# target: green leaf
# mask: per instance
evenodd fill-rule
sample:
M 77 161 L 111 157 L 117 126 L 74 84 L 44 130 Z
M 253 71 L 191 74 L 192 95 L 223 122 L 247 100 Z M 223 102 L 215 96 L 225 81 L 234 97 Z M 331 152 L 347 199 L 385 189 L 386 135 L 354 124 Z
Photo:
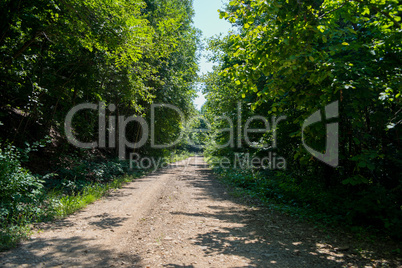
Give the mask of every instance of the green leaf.
M 317 29 L 321 32 L 323 33 L 325 31 L 325 27 L 323 25 L 319 25 L 318 27 L 317 25 Z
M 364 12 L 363 10 L 362 15 L 364 15 L 368 14 L 369 16 L 370 12 L 370 10 L 366 5 L 364 8 Z
M 361 160 L 358 164 L 359 167 L 365 168 L 367 166 L 366 162 L 362 161 Z

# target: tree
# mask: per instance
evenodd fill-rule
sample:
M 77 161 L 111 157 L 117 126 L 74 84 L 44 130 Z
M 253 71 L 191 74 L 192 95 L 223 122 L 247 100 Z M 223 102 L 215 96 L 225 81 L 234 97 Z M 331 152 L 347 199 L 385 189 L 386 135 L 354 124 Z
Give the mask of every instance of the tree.
M 211 109 L 206 111 L 212 116 L 233 112 L 234 98 L 250 105 L 252 113 L 264 116 L 274 116 L 286 115 L 288 119 L 279 128 L 278 144 L 280 152 L 287 160 L 292 173 L 298 180 L 313 180 L 324 185 L 325 189 L 348 189 L 342 193 L 356 205 L 348 217 L 356 221 L 362 214 L 367 220 L 391 229 L 401 217 L 396 215 L 402 202 L 400 198 L 401 183 L 399 166 L 401 157 L 399 132 L 401 120 L 401 27 L 400 23 L 402 8 L 397 1 L 291 1 L 278 2 L 233 0 L 219 15 L 233 23 L 237 30 L 221 41 L 222 55 L 220 68 L 208 77 L 216 77 L 207 88 L 208 106 L 214 106 L 220 97 L 222 109 Z M 333 101 L 340 101 L 340 164 L 335 170 L 314 159 L 301 145 L 301 128 L 304 120 Z M 306 137 L 310 144 L 315 144 L 315 149 L 325 152 L 326 125 L 315 124 L 306 130 Z M 378 207 L 387 208 L 386 216 L 380 215 L 375 211 Z M 273 136 L 265 135 L 265 142 Z M 351 198 L 350 192 L 358 192 Z M 262 155 L 266 152 L 255 152 Z

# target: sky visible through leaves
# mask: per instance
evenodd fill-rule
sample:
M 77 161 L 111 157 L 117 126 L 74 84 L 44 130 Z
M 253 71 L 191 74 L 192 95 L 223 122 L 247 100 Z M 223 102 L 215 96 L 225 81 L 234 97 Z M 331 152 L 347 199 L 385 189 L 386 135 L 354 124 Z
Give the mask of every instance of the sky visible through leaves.
M 230 27 L 230 23 L 225 20 L 219 18 L 219 14 L 217 10 L 222 8 L 227 1 L 223 0 L 194 0 L 195 17 L 194 18 L 194 26 L 202 31 L 203 39 L 211 37 L 217 35 L 221 33 L 225 34 L 229 31 Z M 200 68 L 199 75 L 204 74 L 212 70 L 213 64 L 207 61 L 205 57 L 205 52 L 203 52 L 203 56 L 200 61 Z M 199 93 L 195 103 L 197 109 L 201 109 L 201 106 L 205 103 L 205 99 L 200 91 Z

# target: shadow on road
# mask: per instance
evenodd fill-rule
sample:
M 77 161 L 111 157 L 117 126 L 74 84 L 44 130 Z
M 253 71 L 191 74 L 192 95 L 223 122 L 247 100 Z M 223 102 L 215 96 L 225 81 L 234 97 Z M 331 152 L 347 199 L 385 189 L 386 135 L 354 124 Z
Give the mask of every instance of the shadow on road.
M 241 206 L 226 207 L 222 206 L 209 206 L 209 213 L 194 213 L 172 212 L 172 214 L 203 218 L 210 218 L 224 222 L 233 227 L 217 228 L 210 232 L 194 234 L 193 243 L 204 248 L 204 257 L 215 255 L 221 255 L 240 258 L 249 260 L 247 267 L 345 267 L 352 263 L 356 266 L 356 256 L 342 245 L 342 241 L 326 238 L 323 234 L 319 233 L 305 223 L 298 222 L 297 219 L 282 215 L 267 208 L 258 207 L 256 208 L 245 205 L 239 198 L 234 198 L 226 193 L 226 187 L 213 178 L 212 171 L 201 165 L 196 167 L 196 174 L 183 175 L 181 179 L 186 181 L 194 187 L 198 188 L 200 193 L 195 199 L 199 200 L 210 199 L 220 201 L 229 200 Z M 358 265 L 363 267 L 371 263 L 369 260 L 360 259 Z M 186 267 L 174 264 L 170 264 L 165 267 Z
M 140 262 L 140 257 L 135 255 L 117 255 L 111 250 L 94 246 L 87 246 L 92 240 L 77 236 L 66 239 L 46 239 L 46 241 L 38 240 L 28 243 L 25 248 L 19 248 L 7 254 L 7 260 L 0 260 L 0 267 L 86 267 L 114 267 L 121 266 L 122 263 L 131 263 L 130 267 L 142 267 L 133 265 Z M 48 249 L 52 247 L 52 251 Z
M 195 230 L 191 234 L 191 244 L 202 248 L 204 257 L 208 259 L 212 256 L 222 256 L 236 260 L 235 263 L 241 263 L 240 259 L 248 261 L 241 267 L 346 267 L 353 266 L 357 267 L 372 266 L 370 259 L 356 256 L 356 252 L 346 246 L 338 234 L 337 239 L 328 237 L 317 231 L 310 225 L 299 222 L 295 219 L 263 207 L 252 207 L 245 204 L 241 199 L 231 197 L 227 192 L 226 187 L 213 178 L 212 171 L 207 168 L 200 158 L 194 158 L 198 161 L 178 165 L 179 169 L 167 169 L 156 172 L 138 180 L 156 180 L 160 174 L 172 174 L 176 179 L 185 181 L 192 187 L 198 190 L 193 202 L 212 202 L 205 210 L 195 213 L 185 212 L 170 212 L 173 216 L 177 215 L 201 219 L 197 222 L 202 222 L 204 218 L 210 218 L 212 222 L 219 222 L 219 226 L 207 228 L 207 232 Z M 24 246 L 0 255 L 0 267 L 18 267 L 23 266 L 54 267 L 58 266 L 69 267 L 79 266 L 84 267 L 139 267 L 143 257 L 135 254 L 123 254 L 117 251 L 110 245 L 97 246 L 97 242 L 103 238 L 88 239 L 80 236 L 76 236 L 62 239 L 55 238 L 37 239 L 27 242 Z M 99 229 L 112 229 L 123 225 L 128 218 L 124 217 L 116 217 L 107 213 L 103 213 L 87 219 L 90 226 Z M 74 217 L 53 223 L 48 230 L 59 231 L 65 227 L 74 227 Z M 171 263 L 162 265 L 166 267 L 201 267 L 197 266 Z M 113 198 L 122 198 L 117 193 Z M 224 267 L 236 267 L 225 264 Z M 395 267 L 391 262 L 388 267 Z M 227 200 L 233 202 L 228 204 Z

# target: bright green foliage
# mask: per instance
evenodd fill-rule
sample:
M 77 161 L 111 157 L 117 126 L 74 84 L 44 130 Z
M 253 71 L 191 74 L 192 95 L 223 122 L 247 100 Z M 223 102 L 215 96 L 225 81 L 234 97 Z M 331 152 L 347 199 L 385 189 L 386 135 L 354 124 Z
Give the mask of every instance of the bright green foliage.
M 164 55 L 163 57 L 151 59 L 150 65 L 157 67 L 157 74 L 148 82 L 156 88 L 154 103 L 166 104 L 170 104 L 179 108 L 186 120 L 195 112 L 192 101 L 195 96 L 194 82 L 196 81 L 198 68 L 196 52 L 198 47 L 200 37 L 200 33 L 191 25 L 194 12 L 192 8 L 192 1 L 170 0 L 172 1 L 161 0 L 148 2 L 148 18 L 156 30 L 154 41 L 161 53 L 166 53 L 166 51 L 171 51 L 169 55 Z M 178 113 L 172 109 L 164 108 L 156 109 L 155 116 L 155 144 L 168 144 L 178 139 L 184 127 L 184 122 Z M 166 43 L 160 43 L 161 39 L 169 41 Z M 172 29 L 166 30 L 168 26 Z M 171 133 L 171 135 L 166 135 L 166 133 Z M 167 150 L 166 154 L 171 154 Z
M 51 162 L 56 164 L 58 176 L 52 177 L 47 184 L 51 187 L 67 185 L 73 188 L 70 193 L 86 189 L 80 198 L 65 197 L 66 210 L 58 215 L 64 215 L 81 207 L 103 194 L 102 189 L 91 185 L 95 183 L 108 183 L 125 172 L 121 165 L 112 161 L 106 163 L 93 161 L 93 152 L 76 150 L 67 144 L 64 134 L 64 121 L 68 111 L 76 105 L 83 103 L 96 103 L 115 104 L 116 110 L 106 115 L 129 117 L 133 115 L 148 117 L 151 103 L 163 103 L 178 106 L 187 118 L 195 112 L 192 103 L 195 93 L 193 84 L 197 78 L 197 51 L 200 33 L 192 26 L 193 9 L 191 0 L 56 0 L 52 1 L 36 0 L 5 0 L 0 2 L 0 138 L 11 141 L 16 146 L 21 148 L 48 135 L 52 137 L 50 148 L 42 149 L 37 154 L 46 158 L 54 157 Z M 8 226 L 0 226 L 15 235 L 8 236 L 11 240 L 21 232 L 13 227 L 16 219 L 31 217 L 42 204 L 38 197 L 42 184 L 26 169 L 21 167 L 19 156 L 13 147 L 0 146 L 0 182 L 1 202 L 0 221 Z M 157 143 L 168 143 L 177 138 L 182 128 L 181 117 L 173 111 L 159 109 L 156 115 L 158 128 L 156 132 Z M 73 132 L 80 141 L 87 142 L 99 139 L 98 112 L 86 109 L 74 117 Z M 126 135 L 131 142 L 138 140 L 141 127 L 137 124 L 129 124 Z M 116 150 L 100 148 L 95 154 L 111 157 L 116 154 Z M 141 153 L 150 153 L 149 146 L 145 146 Z M 80 165 L 75 163 L 73 155 L 78 155 Z M 0 231 L 0 241 L 6 232 Z M 41 218 L 45 211 L 36 215 Z M 29 214 L 22 210 L 33 210 Z M 167 151 L 158 151 L 161 155 Z M 25 219 L 29 222 L 37 219 Z M 60 167 L 58 161 L 65 165 Z
M 37 215 L 40 209 L 33 204 L 40 202 L 41 190 L 43 188 L 42 181 L 35 177 L 27 170 L 21 166 L 21 156 L 17 149 L 13 146 L 0 144 L 0 196 L 0 219 L 1 225 L 5 225 L 8 223 L 18 223 L 28 221 Z
M 193 13 L 191 1 L 134 0 L 109 1 L 103 0 L 85 1 L 81 0 L 67 1 L 62 0 L 49 2 L 36 1 L 3 1 L 0 7 L 3 19 L 0 28 L 0 84 L 2 88 L 0 95 L 0 106 L 4 109 L 16 109 L 27 117 L 26 122 L 16 127 L 20 136 L 26 135 L 29 128 L 34 122 L 42 123 L 48 130 L 52 127 L 61 132 L 64 119 L 67 111 L 77 104 L 84 102 L 113 104 L 117 106 L 115 114 L 129 116 L 134 114 L 143 115 L 148 112 L 149 105 L 154 101 L 177 105 L 188 115 L 192 109 L 191 100 L 194 96 L 193 83 L 196 79 L 197 63 L 196 51 L 198 44 L 198 33 L 191 25 Z M 79 139 L 86 141 L 93 140 L 96 135 L 97 115 L 88 113 L 74 119 L 74 127 Z M 172 140 L 177 134 L 177 129 L 168 129 L 164 136 Z M 131 126 L 127 133 L 136 133 L 139 127 Z M 6 119 L 1 119 L 6 114 L 0 114 L 0 120 L 9 125 Z M 6 137 L 16 140 L 14 132 Z M 171 126 L 177 126 L 176 121 Z
M 292 1 L 247 1 L 233 0 L 219 15 L 231 22 L 237 29 L 223 39 L 210 40 L 210 48 L 216 55 L 214 59 L 221 65 L 206 78 L 207 105 L 205 109 L 206 117 L 228 116 L 235 122 L 236 101 L 242 101 L 242 125 L 252 114 L 266 117 L 286 115 L 287 119 L 278 126 L 278 150 L 273 150 L 286 159 L 290 173 L 296 178 L 295 185 L 302 180 L 314 181 L 324 189 L 347 189 L 347 192 L 339 191 L 339 195 L 352 196 L 350 212 L 344 211 L 352 222 L 384 227 L 394 235 L 402 235 L 394 231 L 402 219 L 401 204 L 401 162 L 400 143 L 402 74 L 401 69 L 402 37 L 401 18 L 402 8 L 398 1 Z M 301 145 L 301 126 L 308 117 L 333 101 L 340 101 L 340 166 L 333 169 L 316 160 Z M 326 129 L 324 123 L 313 125 L 306 129 L 306 141 L 323 153 L 325 149 Z M 258 156 L 266 156 L 266 151 L 245 147 L 220 150 L 210 145 L 209 151 L 216 155 L 225 155 L 237 152 L 249 152 Z M 272 132 L 259 136 L 259 143 L 272 141 Z M 224 144 L 227 140 L 228 133 L 223 133 L 219 143 Z

